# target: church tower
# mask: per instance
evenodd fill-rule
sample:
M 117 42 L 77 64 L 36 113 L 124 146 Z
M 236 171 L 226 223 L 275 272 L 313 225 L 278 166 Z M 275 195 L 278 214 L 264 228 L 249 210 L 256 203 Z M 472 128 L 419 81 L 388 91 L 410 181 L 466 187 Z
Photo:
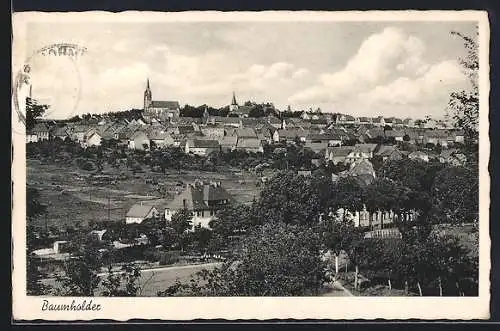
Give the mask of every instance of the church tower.
M 235 94 L 234 90 L 233 93 L 233 94 L 231 103 L 229 107 L 230 112 L 238 110 L 238 105 L 236 101 Z
M 152 95 L 150 87 L 149 78 L 147 80 L 147 86 L 145 91 L 144 92 L 144 110 L 148 110 L 151 105 L 152 101 Z

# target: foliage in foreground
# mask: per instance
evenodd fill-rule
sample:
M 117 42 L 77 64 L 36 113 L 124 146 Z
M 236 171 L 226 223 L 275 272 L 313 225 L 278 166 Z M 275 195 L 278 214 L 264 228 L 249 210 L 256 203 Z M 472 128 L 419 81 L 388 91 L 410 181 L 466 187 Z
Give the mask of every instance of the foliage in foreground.
M 223 267 L 212 270 L 203 270 L 187 283 L 178 282 L 167 289 L 158 293 L 159 296 L 297 296 L 317 294 L 325 280 L 325 266 L 320 258 L 320 239 L 313 230 L 299 226 L 278 223 L 258 226 L 243 240 L 241 253 L 235 259 L 227 263 Z

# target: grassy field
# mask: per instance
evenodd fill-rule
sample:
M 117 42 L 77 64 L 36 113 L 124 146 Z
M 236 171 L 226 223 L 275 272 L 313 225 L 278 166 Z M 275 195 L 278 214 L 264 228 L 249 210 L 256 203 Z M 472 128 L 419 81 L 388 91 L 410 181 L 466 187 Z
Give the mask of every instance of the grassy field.
M 229 171 L 222 173 L 195 171 L 185 171 L 167 170 L 165 174 L 152 172 L 147 169 L 141 173 L 134 174 L 125 168 L 118 169 L 110 168 L 104 169 L 104 173 L 114 178 L 112 182 L 98 182 L 91 172 L 79 169 L 75 166 L 70 167 L 57 164 L 43 164 L 39 161 L 27 159 L 27 184 L 39 189 L 41 202 L 48 207 L 47 219 L 38 219 L 39 225 L 45 225 L 45 220 L 49 226 L 73 225 L 77 223 L 83 224 L 90 221 L 122 221 L 130 207 L 135 203 L 142 203 L 146 205 L 152 205 L 161 211 L 165 205 L 184 189 L 186 184 L 194 182 L 196 179 L 220 182 L 234 197 L 239 203 L 247 203 L 258 197 L 260 189 L 256 184 L 259 177 L 250 173 L 240 173 Z M 119 178 L 120 173 L 126 175 Z

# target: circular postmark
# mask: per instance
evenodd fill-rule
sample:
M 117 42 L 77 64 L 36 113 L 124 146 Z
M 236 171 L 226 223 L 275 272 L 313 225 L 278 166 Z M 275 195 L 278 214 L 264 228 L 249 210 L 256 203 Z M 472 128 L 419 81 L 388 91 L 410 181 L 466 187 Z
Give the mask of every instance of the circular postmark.
M 34 104 L 47 106 L 41 118 L 69 118 L 76 113 L 81 96 L 82 78 L 78 62 L 79 58 L 87 53 L 87 49 L 76 44 L 64 43 L 59 43 L 46 46 L 36 51 L 24 61 L 22 68 L 16 75 L 13 90 L 13 106 L 22 129 L 18 131 L 25 131 L 27 118 L 26 107 Z M 13 131 L 20 134 L 25 133 L 16 131 L 13 125 Z

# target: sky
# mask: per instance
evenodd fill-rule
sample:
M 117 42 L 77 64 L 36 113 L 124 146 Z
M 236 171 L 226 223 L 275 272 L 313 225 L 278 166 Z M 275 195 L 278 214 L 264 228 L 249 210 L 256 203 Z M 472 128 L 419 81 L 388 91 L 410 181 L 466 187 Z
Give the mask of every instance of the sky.
M 449 32 L 458 31 L 470 36 L 476 36 L 475 22 L 254 22 L 179 22 L 49 23 L 38 22 L 28 24 L 26 50 L 29 55 L 46 45 L 63 42 L 74 43 L 87 48 L 87 53 L 73 62 L 66 58 L 50 57 L 35 55 L 28 60 L 32 66 L 31 80 L 33 97 L 51 105 L 49 118 L 66 118 L 75 114 L 116 111 L 142 107 L 146 79 L 150 80 L 153 100 L 178 100 L 180 104 L 222 106 L 230 104 L 233 90 L 240 105 L 247 100 L 258 102 L 272 102 L 280 109 L 300 110 L 320 107 L 323 112 L 337 112 L 359 116 L 390 116 L 420 118 L 428 115 L 438 119 L 444 116 L 450 92 L 459 89 L 468 88 L 468 82 L 457 61 L 466 54 L 463 42 Z

